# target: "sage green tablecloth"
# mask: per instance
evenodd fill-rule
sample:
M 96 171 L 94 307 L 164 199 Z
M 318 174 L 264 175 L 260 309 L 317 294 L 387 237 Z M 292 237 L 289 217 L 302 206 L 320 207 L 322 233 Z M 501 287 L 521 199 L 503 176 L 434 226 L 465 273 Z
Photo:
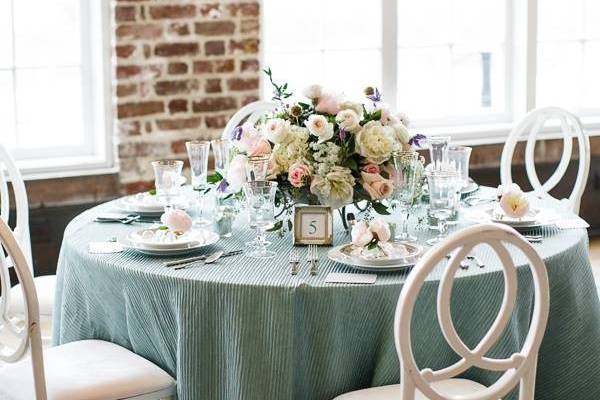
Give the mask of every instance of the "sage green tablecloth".
M 60 257 L 54 319 L 54 341 L 61 344 L 76 340 L 96 338 L 110 341 L 126 347 L 152 361 L 177 378 L 179 399 L 258 399 L 330 399 L 343 392 L 372 386 L 399 383 L 399 366 L 393 343 L 393 316 L 399 294 L 408 272 L 379 274 L 375 285 L 326 284 L 327 272 L 353 272 L 350 268 L 326 260 L 326 248 L 321 249 L 319 275 L 309 276 L 305 264 L 297 277 L 288 273 L 289 237 L 272 239 L 277 258 L 263 262 L 240 256 L 222 260 L 217 264 L 175 272 L 162 266 L 164 259 L 145 256 L 128 251 L 115 254 L 88 254 L 87 243 L 125 234 L 141 225 L 98 224 L 91 221 L 101 212 L 113 211 L 114 204 L 108 203 L 87 211 L 74 219 L 66 230 Z M 600 399 L 600 306 L 588 258 L 588 242 L 585 230 L 562 230 L 544 228 L 545 241 L 534 245 L 545 260 L 549 272 L 551 303 L 549 322 L 540 353 L 535 399 Z M 473 346 L 482 336 L 498 312 L 503 286 L 502 276 L 491 253 L 483 249 L 478 254 L 487 266 L 459 272 L 452 298 L 452 308 L 457 329 L 467 344 Z M 414 347 L 419 365 L 436 368 L 448 365 L 457 359 L 442 337 L 435 315 L 435 302 L 440 266 L 421 294 L 414 319 Z M 519 348 L 527 332 L 532 305 L 532 288 L 527 268 L 520 268 L 517 306 L 502 340 L 489 354 L 497 356 L 509 353 Z M 212 248 L 237 249 L 254 236 L 240 219 L 233 238 L 224 240 Z M 489 385 L 497 375 L 488 371 L 470 370 L 464 376 Z M 346 242 L 349 238 L 338 228 L 335 243 Z M 432 234 L 424 229 L 417 232 L 422 239 Z M 456 229 L 468 224 L 462 220 Z

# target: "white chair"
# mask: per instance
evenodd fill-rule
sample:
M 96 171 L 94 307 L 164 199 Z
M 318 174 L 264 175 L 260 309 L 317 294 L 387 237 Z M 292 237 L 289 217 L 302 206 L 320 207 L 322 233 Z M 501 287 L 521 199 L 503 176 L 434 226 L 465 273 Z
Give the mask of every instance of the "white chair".
M 274 111 L 277 107 L 276 103 L 264 101 L 256 101 L 246 105 L 236 112 L 230 119 L 224 129 L 222 135 L 222 139 L 231 139 L 234 129 L 245 121 L 256 123 L 264 113 Z
M 548 107 L 534 110 L 527 114 L 524 118 L 511 132 L 504 146 L 501 161 L 500 171 L 502 184 L 512 183 L 511 165 L 517 143 L 524 134 L 527 138 L 525 153 L 525 163 L 527 176 L 535 194 L 541 197 L 551 198 L 550 191 L 562 180 L 571 160 L 574 134 L 577 138 L 579 153 L 578 172 L 573 189 L 568 199 L 564 199 L 566 208 L 578 214 L 582 197 L 590 170 L 590 145 L 589 138 L 584 131 L 580 120 L 574 115 L 563 109 L 555 107 Z M 536 172 L 534 156 L 536 140 L 539 133 L 543 128 L 546 122 L 558 119 L 563 139 L 563 154 L 558 166 L 552 175 L 545 183 L 541 183 Z
M 14 160 L 4 146 L 0 145 L 0 219 L 8 223 L 10 208 L 10 200 L 8 186 L 8 179 L 11 183 L 13 191 L 16 214 L 16 224 L 13 232 L 24 254 L 33 276 L 33 267 L 29 226 L 29 209 L 27 195 L 23 178 Z M 51 335 L 51 322 L 53 310 L 56 275 L 35 276 L 34 281 L 39 298 L 39 305 L 44 327 L 44 340 L 49 342 Z M 24 315 L 24 300 L 21 290 L 16 286 L 11 290 L 10 307 L 10 313 Z
M 401 367 L 401 384 L 378 387 L 356 391 L 339 396 L 336 400 L 412 400 L 416 399 L 447 400 L 489 400 L 502 398 L 520 383 L 519 400 L 533 400 L 538 352 L 545 331 L 549 309 L 549 289 L 547 273 L 543 261 L 530 244 L 511 228 L 492 224 L 485 224 L 467 228 L 452 235 L 446 240 L 432 248 L 417 264 L 409 275 L 401 293 L 396 312 L 394 327 L 395 341 Z M 479 244 L 487 244 L 494 250 L 502 264 L 504 279 L 504 297 L 499 313 L 479 344 L 470 350 L 457 334 L 450 310 L 450 298 L 456 273 L 462 260 Z M 450 347 L 462 358 L 454 364 L 440 370 L 420 369 L 416 364 L 411 345 L 411 326 L 414 306 L 418 295 L 430 273 L 450 253 L 451 257 L 440 279 L 437 296 L 437 316 L 443 334 Z M 517 270 L 506 247 L 506 242 L 521 250 L 529 261 L 535 295 L 530 328 L 521 350 L 504 359 L 495 359 L 485 356 L 500 337 L 511 316 L 516 299 L 517 287 Z M 454 378 L 474 366 L 493 371 L 504 371 L 501 377 L 489 387 L 470 380 Z
M 10 256 L 20 282 L 20 289 L 23 293 L 25 312 L 25 319 L 14 320 L 8 312 L 8 305 L 4 296 L 0 301 L 0 333 L 7 333 L 11 340 L 2 340 L 0 348 L 0 360 L 9 363 L 0 369 L 0 398 L 8 400 L 63 400 L 82 399 L 91 400 L 122 399 L 126 398 L 139 400 L 160 399 L 175 395 L 176 382 L 164 371 L 149 361 L 113 343 L 97 340 L 89 340 L 74 342 L 42 350 L 38 301 L 34 282 L 24 254 L 7 224 L 0 220 L 0 283 L 3 293 L 10 285 L 7 262 Z M 21 359 L 30 344 L 30 357 Z M 7 252 L 8 258 L 4 254 L 2 247 Z

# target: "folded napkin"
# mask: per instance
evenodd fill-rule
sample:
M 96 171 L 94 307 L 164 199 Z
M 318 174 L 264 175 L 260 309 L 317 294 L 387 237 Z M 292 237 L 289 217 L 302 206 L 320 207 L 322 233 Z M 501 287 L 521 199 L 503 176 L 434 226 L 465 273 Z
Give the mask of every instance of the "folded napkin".
M 367 274 L 345 273 L 329 273 L 326 278 L 325 283 L 340 283 L 363 284 L 374 284 L 376 280 L 377 276 L 376 274 Z
M 122 245 L 118 243 L 114 242 L 90 242 L 88 247 L 91 254 L 101 254 L 116 253 L 121 252 L 124 250 Z
M 555 224 L 559 229 L 574 229 L 589 228 L 590 226 L 586 221 L 581 218 L 577 217 L 575 218 L 556 219 Z

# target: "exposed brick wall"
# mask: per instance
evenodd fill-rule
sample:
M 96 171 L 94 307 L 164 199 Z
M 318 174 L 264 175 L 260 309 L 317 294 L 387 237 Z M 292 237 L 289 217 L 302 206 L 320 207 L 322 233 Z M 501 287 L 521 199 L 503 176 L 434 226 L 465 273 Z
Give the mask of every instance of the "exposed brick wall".
M 194 138 L 210 139 L 220 136 L 222 129 L 232 114 L 243 105 L 258 99 L 259 79 L 259 1 L 231 1 L 113 0 L 114 30 L 113 58 L 115 67 L 113 84 L 116 108 L 116 130 L 118 137 L 118 152 L 121 172 L 119 178 L 122 191 L 131 192 L 143 190 L 152 185 L 153 177 L 150 161 L 161 158 L 186 159 L 184 141 Z

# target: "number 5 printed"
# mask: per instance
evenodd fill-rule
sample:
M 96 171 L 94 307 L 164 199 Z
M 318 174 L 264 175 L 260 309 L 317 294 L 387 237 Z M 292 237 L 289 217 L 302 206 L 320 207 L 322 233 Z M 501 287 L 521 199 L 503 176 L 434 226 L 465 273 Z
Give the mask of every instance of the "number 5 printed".
M 317 220 L 311 220 L 309 224 L 309 229 L 310 227 L 308 234 L 310 235 L 314 235 L 317 231 Z

